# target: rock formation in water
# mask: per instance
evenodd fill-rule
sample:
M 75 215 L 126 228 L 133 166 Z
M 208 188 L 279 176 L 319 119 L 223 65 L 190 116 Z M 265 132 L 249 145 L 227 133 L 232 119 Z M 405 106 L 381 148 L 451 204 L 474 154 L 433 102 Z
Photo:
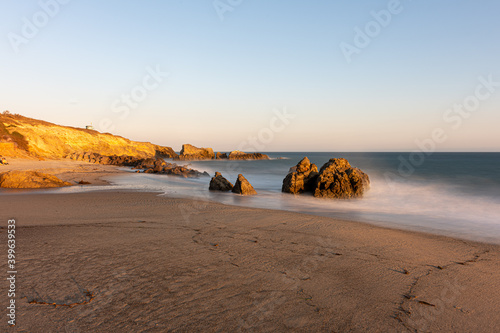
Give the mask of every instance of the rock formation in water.
M 361 197 L 368 188 L 370 183 L 368 175 L 359 169 L 357 168 L 353 168 L 345 158 L 332 158 L 325 164 L 324 164 L 320 170 L 316 180 L 316 184 L 313 193 L 315 197 L 320 197 L 346 199 L 350 198 Z
M 241 151 L 235 150 L 236 151 L 232 151 L 229 153 L 230 154 L 217 152 L 215 155 L 215 158 L 218 159 L 241 160 L 268 160 L 270 156 L 260 153 L 246 153 Z
M 230 160 L 264 160 L 264 159 L 268 160 L 270 156 L 260 153 L 247 153 L 240 151 L 236 150 L 230 152 L 227 158 Z
M 209 190 L 216 191 L 222 191 L 226 192 L 227 191 L 231 191 L 233 188 L 233 184 L 230 182 L 225 178 L 224 178 L 220 172 L 216 172 L 214 177 L 210 180 Z
M 184 144 L 182 147 L 181 151 L 179 156 L 175 157 L 176 160 L 207 160 L 214 159 L 215 157 L 214 153 L 212 148 L 199 148 L 189 144 Z
M 5 188 L 24 188 L 28 189 L 41 188 L 51 188 L 56 187 L 71 186 L 72 184 L 68 182 L 63 181 L 56 176 L 35 171 L 9 171 L 0 174 L 0 187 Z
M 296 194 L 307 192 L 312 192 L 315 186 L 316 179 L 318 175 L 318 170 L 316 164 L 311 164 L 308 158 L 304 157 L 295 167 L 291 169 L 291 172 L 287 175 L 283 181 L 282 192 Z
M 255 190 L 245 177 L 241 174 L 239 174 L 234 186 L 232 190 L 233 193 L 235 193 L 243 195 L 256 195 L 257 193 Z
M 144 173 L 166 174 L 169 175 L 181 176 L 186 178 L 190 178 L 204 176 L 209 176 L 208 172 L 201 172 L 197 170 L 189 168 L 185 166 L 180 166 L 174 163 L 168 163 L 160 158 L 151 158 L 149 159 L 145 159 L 140 161 L 134 168 L 139 169 L 144 169 Z
M 298 163 L 296 167 L 292 168 L 283 181 L 282 192 L 298 194 L 307 192 L 311 193 L 316 197 L 334 198 L 343 199 L 361 197 L 369 187 L 370 183 L 368 175 L 357 168 L 353 168 L 345 158 L 333 158 L 323 165 L 319 172 L 314 164 L 310 164 L 310 160 L 306 157 Z
M 228 157 L 229 156 L 225 153 L 223 153 L 217 152 L 215 156 L 216 159 L 227 159 Z
M 148 142 L 140 142 L 132 141 L 122 137 L 89 129 L 61 126 L 47 122 L 5 112 L 0 114 L 0 150 L 4 156 L 20 157 L 63 158 L 69 154 L 86 152 L 104 155 L 125 155 L 140 158 L 155 157 L 155 156 L 172 158 L 178 155 L 171 148 L 159 146 Z

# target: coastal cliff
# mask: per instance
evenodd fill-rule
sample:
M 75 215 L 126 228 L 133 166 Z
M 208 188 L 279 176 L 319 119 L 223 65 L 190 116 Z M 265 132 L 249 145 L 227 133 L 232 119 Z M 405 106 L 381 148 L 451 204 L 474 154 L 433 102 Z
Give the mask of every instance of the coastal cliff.
M 118 136 L 89 129 L 62 126 L 39 120 L 5 112 L 0 114 L 0 154 L 4 156 L 19 157 L 49 158 L 56 159 L 63 158 L 70 154 L 87 152 L 105 155 L 125 155 L 140 158 L 147 158 L 157 156 L 173 158 L 177 156 L 172 148 L 160 146 L 147 142 L 137 142 Z

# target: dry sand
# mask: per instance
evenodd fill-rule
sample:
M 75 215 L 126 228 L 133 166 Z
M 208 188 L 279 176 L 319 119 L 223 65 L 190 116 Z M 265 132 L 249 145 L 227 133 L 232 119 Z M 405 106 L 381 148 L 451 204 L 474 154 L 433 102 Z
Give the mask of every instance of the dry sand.
M 4 219 L 0 233 L 1 242 L 5 245 L 7 218 L 15 218 L 17 222 L 18 267 L 17 324 L 11 331 L 28 332 L 246 332 L 438 332 L 497 332 L 500 321 L 500 266 L 498 246 L 412 232 L 388 229 L 363 224 L 288 212 L 227 206 L 222 204 L 163 197 L 153 193 L 123 192 L 90 192 L 73 194 L 0 195 L 0 210 Z M 0 331 L 7 331 L 7 318 L 3 313 Z M 6 273 L 6 255 L 2 255 L 1 268 Z M 8 294 L 4 282 L 0 295 Z

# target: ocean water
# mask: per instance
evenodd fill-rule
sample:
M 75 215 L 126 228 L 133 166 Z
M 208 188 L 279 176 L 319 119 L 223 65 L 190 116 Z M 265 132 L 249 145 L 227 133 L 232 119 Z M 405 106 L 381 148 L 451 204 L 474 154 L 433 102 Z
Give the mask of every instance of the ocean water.
M 202 171 L 206 171 L 211 175 L 218 171 L 234 184 L 238 174 L 242 173 L 256 189 L 259 195 L 246 197 L 232 194 L 208 191 L 209 177 L 190 179 L 164 175 L 132 173 L 111 178 L 113 185 L 101 189 L 135 189 L 149 191 L 159 191 L 170 196 L 200 199 L 234 205 L 292 211 L 365 222 L 395 228 L 423 231 L 474 240 L 500 243 L 500 153 L 434 153 L 429 155 L 404 153 L 367 153 L 281 152 L 268 154 L 272 160 L 244 161 L 214 160 L 185 162 L 189 167 Z M 308 195 L 297 196 L 281 193 L 282 182 L 291 167 L 295 166 L 305 155 L 319 168 L 331 158 L 344 157 L 354 166 L 360 168 L 369 175 L 371 182 L 370 189 L 362 199 L 344 200 L 319 199 Z M 56 189 L 56 192 L 81 191 L 85 187 Z

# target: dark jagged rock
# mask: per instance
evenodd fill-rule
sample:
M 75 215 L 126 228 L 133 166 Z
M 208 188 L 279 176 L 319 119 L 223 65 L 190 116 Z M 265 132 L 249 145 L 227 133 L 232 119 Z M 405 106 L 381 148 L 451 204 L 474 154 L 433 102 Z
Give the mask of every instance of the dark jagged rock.
M 167 163 L 162 159 L 159 158 L 155 159 L 146 159 L 136 166 L 135 168 L 141 169 L 145 169 L 144 172 L 149 173 L 163 174 L 181 176 L 187 178 L 197 177 L 204 176 L 209 176 L 207 172 L 202 173 L 198 171 L 184 166 L 180 166 L 174 163 Z
M 214 158 L 219 159 L 228 159 L 228 155 L 225 153 L 223 153 L 217 152 L 215 156 L 217 156 Z
M 270 156 L 260 153 L 246 153 L 241 151 L 235 150 L 236 151 L 231 151 L 228 156 L 228 159 L 231 160 L 268 160 Z
M 304 157 L 295 167 L 291 168 L 289 173 L 283 181 L 282 192 L 289 193 L 297 194 L 307 192 L 311 192 L 314 188 L 316 183 L 316 179 L 318 175 L 318 170 L 316 164 L 311 164 L 308 158 Z
M 188 144 L 184 144 L 181 151 L 179 156 L 178 156 L 173 159 L 180 160 L 205 160 L 214 159 L 215 157 L 214 153 L 212 148 L 198 148 L 192 145 Z
M 337 198 L 342 199 L 361 197 L 368 188 L 370 183 L 368 175 L 357 168 L 352 168 L 348 161 L 343 158 L 333 158 L 323 165 L 316 180 L 316 184 L 313 193 L 315 197 Z
M 139 164 L 145 160 L 150 160 L 150 158 L 145 159 L 132 156 L 123 155 L 119 156 L 115 155 L 111 156 L 106 156 L 95 153 L 84 152 L 86 153 L 74 153 L 65 157 L 77 161 L 82 161 L 91 163 L 100 164 L 114 165 L 121 166 L 135 166 Z
M 245 177 L 241 174 L 239 174 L 234 186 L 232 189 L 232 192 L 235 193 L 243 195 L 256 195 L 257 193 L 255 190 Z
M 184 166 L 180 166 L 172 163 L 168 163 L 162 170 L 160 173 L 164 174 L 180 176 L 187 178 L 190 178 L 204 176 L 209 176 L 208 172 L 203 172 L 203 173 L 193 169 L 188 168 Z
M 210 180 L 209 190 L 216 191 L 231 191 L 233 188 L 233 184 L 223 177 L 220 172 L 216 172 L 214 177 Z
M 155 169 L 160 170 L 167 164 L 163 159 L 159 158 L 146 158 L 148 159 L 143 159 L 137 163 L 134 167 L 134 168 L 147 170 L 148 169 Z
M 192 177 L 209 176 L 207 172 L 202 173 L 196 170 L 188 168 L 184 166 L 180 166 L 174 163 L 168 163 L 161 158 L 158 157 L 154 158 L 138 158 L 130 156 L 104 156 L 93 153 L 75 153 L 66 157 L 74 160 L 102 164 L 132 167 L 136 169 L 143 169 L 145 174 L 146 173 L 166 174 L 187 177 Z

